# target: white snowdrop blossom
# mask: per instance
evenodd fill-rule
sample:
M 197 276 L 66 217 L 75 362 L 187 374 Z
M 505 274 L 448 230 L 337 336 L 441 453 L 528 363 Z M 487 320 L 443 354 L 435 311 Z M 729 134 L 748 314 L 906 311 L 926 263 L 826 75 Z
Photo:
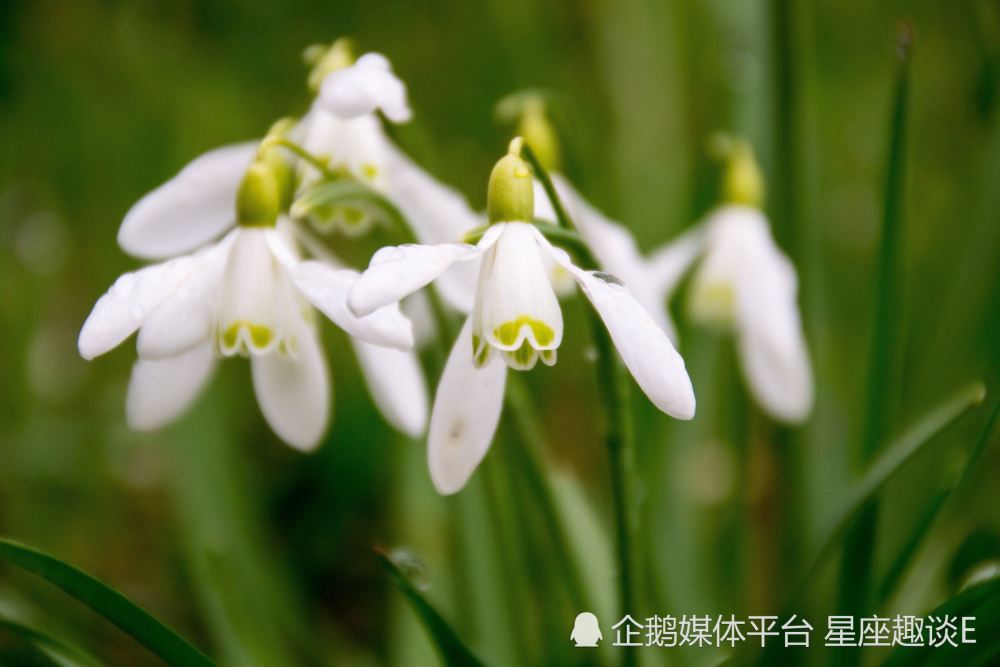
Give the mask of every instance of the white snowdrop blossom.
M 355 317 L 346 307 L 346 293 L 358 273 L 326 262 L 301 259 L 290 221 L 277 220 L 280 194 L 274 170 L 259 159 L 254 145 L 239 145 L 212 152 L 194 161 L 168 182 L 142 199 L 128 214 L 118 236 L 124 247 L 147 258 L 188 253 L 122 276 L 97 303 L 80 333 L 79 350 L 89 360 L 117 346 L 136 331 L 139 359 L 134 368 L 127 401 L 127 420 L 136 430 L 152 430 L 171 422 L 189 406 L 211 373 L 217 358 L 238 355 L 250 357 L 254 387 L 263 414 L 279 437 L 301 450 L 315 447 L 327 426 L 330 403 L 330 381 L 312 313 L 313 305 L 351 336 L 376 403 L 392 426 L 415 437 L 424 431 L 428 403 L 418 362 L 412 350 L 412 326 L 394 305 L 364 318 Z
M 584 270 L 573 263 L 566 252 L 554 246 L 528 221 L 534 211 L 531 171 L 519 156 L 520 144 L 515 139 L 508 154 L 497 164 L 489 184 L 489 216 L 492 223 L 476 246 L 460 243 L 432 245 L 406 245 L 379 249 L 367 269 L 349 291 L 348 306 L 361 317 L 393 303 L 432 282 L 453 265 L 481 259 L 473 309 L 453 347 L 437 391 L 429 428 L 428 459 L 432 480 L 441 494 L 452 494 L 462 488 L 489 448 L 499 419 L 507 369 L 530 370 L 539 361 L 554 365 L 564 329 L 561 311 L 544 262 L 549 258 L 570 274 L 594 306 L 629 371 L 652 402 L 665 413 L 681 419 L 693 418 L 696 400 L 683 361 L 663 331 L 618 278 L 606 272 Z
M 813 376 L 797 303 L 797 276 L 792 264 L 776 245 L 771 235 L 767 219 L 759 209 L 747 205 L 729 204 L 716 209 L 705 221 L 704 254 L 692 278 L 688 302 L 692 317 L 703 323 L 732 330 L 736 337 L 741 367 L 753 396 L 770 415 L 784 422 L 799 423 L 808 417 L 813 403 Z

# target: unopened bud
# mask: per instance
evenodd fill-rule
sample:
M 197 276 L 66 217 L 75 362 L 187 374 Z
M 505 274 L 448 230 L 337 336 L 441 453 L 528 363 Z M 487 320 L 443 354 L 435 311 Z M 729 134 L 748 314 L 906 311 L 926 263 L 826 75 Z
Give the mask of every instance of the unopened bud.
M 764 178 L 753 151 L 750 145 L 744 141 L 737 140 L 732 143 L 726 159 L 725 172 L 723 178 L 723 195 L 727 203 L 740 204 L 761 208 L 764 203 L 765 189 Z
M 252 163 L 246 172 L 238 188 L 236 206 L 238 224 L 245 227 L 273 227 L 276 223 L 280 210 L 281 197 L 278 181 L 272 168 L 264 161 L 259 160 Z
M 518 125 L 519 133 L 535 153 L 544 169 L 550 172 L 560 171 L 561 161 L 560 148 L 558 136 L 547 115 L 543 100 L 539 97 L 531 97 L 524 102 Z

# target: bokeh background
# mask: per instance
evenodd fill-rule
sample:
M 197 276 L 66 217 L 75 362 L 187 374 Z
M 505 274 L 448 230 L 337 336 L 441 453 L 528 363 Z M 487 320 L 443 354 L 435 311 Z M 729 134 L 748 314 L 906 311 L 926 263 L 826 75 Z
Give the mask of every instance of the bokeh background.
M 685 325 L 683 296 L 673 304 L 700 408 L 692 424 L 676 424 L 639 399 L 634 403 L 646 598 L 634 615 L 755 613 L 779 604 L 854 476 L 873 312 L 873 280 L 883 205 L 897 22 L 907 17 L 915 27 L 905 204 L 898 388 L 890 399 L 895 432 L 969 380 L 985 381 L 991 406 L 1000 376 L 1000 4 L 994 0 L 922 1 L 673 0 L 320 2 L 38 0 L 0 5 L 0 533 L 52 552 L 120 589 L 228 665 L 433 664 L 433 648 L 374 558 L 372 545 L 407 550 L 414 575 L 471 646 L 495 664 L 565 664 L 573 610 L 535 510 L 517 487 L 507 421 L 483 469 L 458 497 L 438 499 L 425 471 L 423 444 L 400 438 L 375 413 L 343 334 L 327 330 L 335 387 L 335 424 L 323 448 L 305 458 L 272 437 L 255 406 L 245 363 L 226 363 L 191 414 L 160 434 L 131 434 L 124 424 L 124 393 L 134 352 L 129 344 L 89 364 L 76 354 L 76 335 L 91 306 L 117 275 L 138 265 L 114 243 L 117 227 L 129 205 L 206 149 L 261 135 L 277 117 L 304 112 L 309 102 L 301 53 L 307 45 L 353 35 L 361 49 L 384 52 L 408 86 L 416 121 L 395 133 L 414 158 L 482 208 L 489 169 L 511 135 L 492 110 L 501 96 L 526 87 L 555 90 L 567 173 L 591 201 L 632 229 L 643 249 L 653 249 L 691 225 L 717 202 L 719 167 L 705 147 L 719 129 L 750 140 L 762 162 L 774 235 L 800 271 L 802 312 L 816 372 L 817 404 L 810 422 L 797 430 L 774 426 L 749 403 L 727 338 Z M 547 440 L 544 457 L 603 621 L 614 616 L 610 497 L 581 305 L 567 301 L 567 341 L 558 365 L 527 377 Z M 1000 457 L 990 452 L 964 495 L 937 521 L 885 610 L 923 614 L 957 588 L 971 569 L 1000 556 Z M 118 665 L 158 664 L 142 647 L 56 589 L 0 566 L 0 614 L 45 628 Z M 875 552 L 880 574 L 902 546 L 961 448 L 976 438 L 988 412 L 982 408 L 951 429 L 884 491 Z M 799 610 L 819 626 L 831 609 L 835 562 Z M 701 650 L 656 655 L 675 664 L 711 664 L 719 654 Z M 753 441 L 770 441 L 782 464 L 752 464 Z M 0 656 L 28 660 L 21 648 L 0 635 Z M 760 479 L 782 491 L 761 501 Z

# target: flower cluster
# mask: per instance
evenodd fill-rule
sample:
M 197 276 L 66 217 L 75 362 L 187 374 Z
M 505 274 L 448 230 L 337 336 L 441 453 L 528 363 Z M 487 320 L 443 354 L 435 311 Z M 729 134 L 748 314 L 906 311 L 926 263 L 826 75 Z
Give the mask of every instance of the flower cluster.
M 461 195 L 435 180 L 389 140 L 382 125 L 411 119 L 406 89 L 384 56 L 371 52 L 354 60 L 345 41 L 308 51 L 315 100 L 303 118 L 278 120 L 262 139 L 209 151 L 133 206 L 121 225 L 117 240 L 126 253 L 158 262 L 122 276 L 96 303 L 79 336 L 79 351 L 87 360 L 106 353 L 137 332 L 137 355 L 125 404 L 129 424 L 138 431 L 159 428 L 180 416 L 206 383 L 219 359 L 248 357 L 254 391 L 266 422 L 288 444 L 306 451 L 320 444 L 329 423 L 332 386 L 320 333 L 318 312 L 348 334 L 376 405 L 394 427 L 415 438 L 428 431 L 428 460 L 433 483 L 443 495 L 460 490 L 488 451 L 501 414 L 507 373 L 556 363 L 565 328 L 559 300 L 574 283 L 590 303 L 636 383 L 656 407 L 679 420 L 695 416 L 695 397 L 666 302 L 690 266 L 701 260 L 691 281 L 691 313 L 698 321 L 735 330 L 749 384 L 760 403 L 779 420 L 799 421 L 810 411 L 812 383 L 797 310 L 795 272 L 772 241 L 763 214 L 749 203 L 725 205 L 676 241 L 646 258 L 626 229 L 591 207 L 557 170 L 558 147 L 539 103 L 525 104 L 521 131 L 549 165 L 543 172 L 517 137 L 491 173 L 486 215 L 475 212 Z M 444 302 L 465 317 L 439 382 L 427 429 L 428 398 L 415 346 L 416 292 L 433 283 Z M 355 239 L 383 223 L 394 224 L 407 243 L 379 249 L 363 274 L 345 265 L 331 249 L 332 238 Z M 574 227 L 568 230 L 593 266 L 545 233 L 572 218 Z

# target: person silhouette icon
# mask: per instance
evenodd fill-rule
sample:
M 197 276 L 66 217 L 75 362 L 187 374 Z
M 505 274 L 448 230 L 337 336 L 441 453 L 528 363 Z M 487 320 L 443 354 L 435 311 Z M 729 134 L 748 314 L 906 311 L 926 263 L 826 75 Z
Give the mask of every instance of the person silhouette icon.
M 595 614 L 588 612 L 581 612 L 576 618 L 570 639 L 575 642 L 575 647 L 597 647 L 599 641 L 603 639 L 598 620 Z

